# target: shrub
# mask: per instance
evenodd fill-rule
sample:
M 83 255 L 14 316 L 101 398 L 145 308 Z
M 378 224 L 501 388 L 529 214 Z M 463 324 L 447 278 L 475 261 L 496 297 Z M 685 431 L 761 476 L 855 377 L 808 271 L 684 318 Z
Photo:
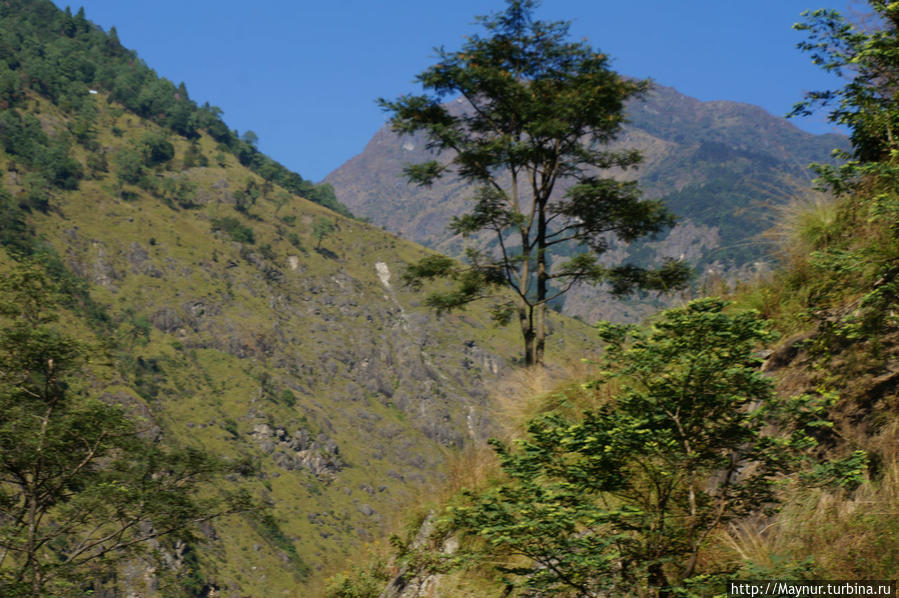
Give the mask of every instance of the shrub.
M 224 231 L 230 236 L 232 240 L 242 243 L 253 244 L 256 240 L 252 229 L 240 223 L 239 219 L 232 217 L 225 217 L 212 220 L 212 230 L 215 232 L 220 231 Z

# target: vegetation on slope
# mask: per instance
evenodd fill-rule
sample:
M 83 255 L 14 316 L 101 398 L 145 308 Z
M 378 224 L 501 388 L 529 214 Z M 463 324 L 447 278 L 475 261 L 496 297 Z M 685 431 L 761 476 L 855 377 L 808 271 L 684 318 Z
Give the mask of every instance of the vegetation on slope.
M 833 11 L 812 12 L 801 28 L 811 33 L 807 48 L 823 66 L 850 74 L 850 82 L 838 91 L 809 94 L 809 102 L 834 101 L 833 120 L 852 127 L 853 150 L 845 167 L 820 167 L 821 181 L 837 198 L 807 202 L 800 198 L 777 236 L 785 241 L 783 267 L 761 284 L 745 285 L 731 296 L 735 306 L 721 312 L 718 300 L 704 300 L 657 316 L 635 340 L 626 343 L 622 327 L 602 326 L 610 351 L 599 376 L 580 386 L 570 384 L 544 397 L 543 406 L 511 443 L 498 443 L 492 468 L 435 509 L 427 525 L 398 540 L 388 595 L 403 596 L 402 588 L 427 588 L 431 595 L 624 596 L 708 596 L 724 593 L 725 579 L 891 579 L 899 566 L 899 476 L 899 320 L 899 267 L 899 191 L 896 164 L 899 148 L 892 132 L 899 115 L 895 102 L 896 48 L 899 37 L 899 3 L 872 0 L 876 26 L 865 29 L 848 23 Z M 354 596 L 353 576 L 335 578 L 333 596 Z M 732 437 L 719 426 L 736 423 L 745 437 L 738 447 L 719 445 Z M 730 509 L 729 492 L 745 484 L 734 511 Z M 780 331 L 780 342 L 764 338 L 764 330 Z M 777 450 L 751 455 L 752 448 L 767 445 Z M 381 570 L 373 568 L 359 578 L 367 582 Z M 695 420 L 691 434 L 676 424 Z M 709 467 L 687 467 L 707 457 Z M 624 439 L 628 450 L 617 453 Z
M 152 433 L 152 448 L 166 454 L 202 449 L 238 467 L 201 494 L 203 500 L 244 488 L 265 510 L 230 515 L 200 527 L 185 543 L 161 541 L 90 586 L 85 580 L 70 587 L 67 596 L 89 591 L 181 596 L 278 594 L 302 588 L 314 594 L 323 577 L 360 545 L 382 534 L 394 512 L 423 483 L 442 475 L 448 455 L 476 439 L 488 436 L 496 423 L 483 387 L 514 362 L 514 338 L 489 326 L 489 315 L 476 309 L 437 320 L 395 278 L 405 264 L 422 258 L 424 250 L 297 196 L 290 184 L 264 178 L 251 170 L 201 126 L 191 135 L 178 134 L 163 117 L 143 118 L 110 97 L 111 87 L 64 86 L 74 105 L 44 95 L 30 84 L 15 86 L 14 104 L 0 113 L 0 276 L 8 276 L 19 262 L 36 262 L 61 290 L 60 324 L 79 341 L 98 342 L 104 349 L 83 368 L 84 395 L 123 409 Z M 19 53 L 21 66 L 9 67 L 17 82 L 46 58 L 41 49 L 62 44 L 78 57 L 81 42 L 51 29 L 70 18 L 62 12 L 43 14 L 40 3 L 9 3 L 2 21 L 36 20 L 4 33 L 35 54 Z M 559 319 L 549 340 L 550 353 L 589 351 L 586 330 L 577 323 Z M 171 576 L 153 565 L 153 555 L 163 559 Z M 92 25 L 84 36 L 102 38 Z
M 232 468 L 198 449 L 172 451 L 155 443 L 147 422 L 138 425 L 123 406 L 98 395 L 79 378 L 87 372 L 87 361 L 105 362 L 104 349 L 95 341 L 91 346 L 63 328 L 59 322 L 66 313 L 60 301 L 67 299 L 41 266 L 33 262 L 4 270 L 0 291 L 0 485 L 0 593 L 12 597 L 76 596 L 89 589 L 101 590 L 121 563 L 148 555 L 148 547 L 195 541 L 200 523 L 250 507 L 243 496 L 212 492 L 210 480 Z M 102 367 L 91 373 L 108 376 L 113 373 Z M 178 581 L 190 586 L 187 576 Z
M 219 153 L 230 153 L 270 185 L 274 184 L 345 215 L 350 213 L 336 198 L 330 185 L 314 185 L 257 150 L 252 135 L 239 136 L 222 121 L 220 109 L 207 103 L 200 107 L 190 98 L 183 82 L 178 85 L 160 77 L 140 59 L 135 51 L 124 48 L 119 41 L 114 27 L 107 33 L 86 19 L 83 8 L 74 15 L 58 10 L 50 0 L 11 0 L 0 5 L 0 106 L 3 110 L 2 135 L 5 148 L 29 164 L 37 164 L 43 181 L 34 179 L 32 188 L 43 184 L 72 189 L 84 173 L 66 154 L 65 143 L 58 139 L 48 144 L 34 128 L 35 120 L 22 117 L 18 109 L 25 107 L 26 91 L 37 93 L 74 117 L 67 128 L 74 139 L 95 154 L 93 160 L 97 165 L 112 158 L 99 150 L 95 137 L 97 111 L 90 94 L 102 90 L 106 100 L 120 105 L 136 116 L 154 122 L 166 131 L 194 141 L 204 131 L 216 141 Z M 161 160 L 172 150 L 164 141 L 148 140 L 142 150 L 152 163 Z M 133 165 L 126 175 L 134 183 L 140 174 L 133 155 L 121 155 L 119 161 Z

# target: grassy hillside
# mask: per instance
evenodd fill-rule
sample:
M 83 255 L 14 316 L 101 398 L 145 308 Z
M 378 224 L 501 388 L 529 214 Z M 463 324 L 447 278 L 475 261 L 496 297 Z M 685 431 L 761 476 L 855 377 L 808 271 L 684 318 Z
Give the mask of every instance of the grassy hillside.
M 114 579 L 94 580 L 106 595 L 208 595 L 213 588 L 223 596 L 293 595 L 302 587 L 315 594 L 326 574 L 389 528 L 398 509 L 425 484 L 444 476 L 447 457 L 496 430 L 495 409 L 485 389 L 515 362 L 520 343 L 514 331 L 493 328 L 488 315 L 475 309 L 437 319 L 398 281 L 400 270 L 426 250 L 297 195 L 296 176 L 265 171 L 273 163 L 241 142 L 224 140 L 200 126 L 181 134 L 163 115 L 149 120 L 123 103 L 101 75 L 78 83 L 64 79 L 60 95 L 39 87 L 34 74 L 41 65 L 20 54 L 0 77 L 9 84 L 0 123 L 0 267 L 5 271 L 23 260 L 35 260 L 67 289 L 74 308 L 66 318 L 73 330 L 103 347 L 91 361 L 89 394 L 138 414 L 158 432 L 158 442 L 175 447 L 197 447 L 249 468 L 219 481 L 221 490 L 247 489 L 264 513 L 233 515 L 202 527 L 203 541 L 181 546 L 159 545 L 173 578 L 154 573 L 151 561 L 138 561 Z M 64 46 L 87 37 L 92 45 L 43 52 L 44 56 L 75 57 L 79 47 L 101 48 L 113 40 L 79 17 L 50 11 L 43 2 L 11 2 L 3 7 L 3 34 L 34 50 L 57 43 L 5 25 L 25 17 L 40 31 L 74 22 L 77 32 L 59 38 Z M 554 355 L 590 353 L 590 332 L 577 322 L 558 319 L 549 344 Z M 112 54 L 134 60 L 134 69 L 144 68 L 131 53 L 120 48 Z
M 159 76 L 140 59 L 136 51 L 123 47 L 113 26 L 108 33 L 87 20 L 82 7 L 74 16 L 70 9 L 60 11 L 48 0 L 11 0 L 0 7 L 0 108 L 15 108 L 25 99 L 25 92 L 30 91 L 48 99 L 74 117 L 69 129 L 79 142 L 90 144 L 93 121 L 96 115 L 89 100 L 89 90 L 103 90 L 105 99 L 116 103 L 136 116 L 159 125 L 168 132 L 190 139 L 197 139 L 202 131 L 217 142 L 217 151 L 233 155 L 244 165 L 271 183 L 346 215 L 349 211 L 336 200 L 332 189 L 326 185 L 314 185 L 257 150 L 254 138 L 229 129 L 221 117 L 222 110 L 207 103 L 200 107 L 190 98 L 184 82 L 177 85 Z M 67 173 L 57 170 L 52 182 L 61 183 L 76 171 Z M 87 145 L 94 152 L 97 146 Z

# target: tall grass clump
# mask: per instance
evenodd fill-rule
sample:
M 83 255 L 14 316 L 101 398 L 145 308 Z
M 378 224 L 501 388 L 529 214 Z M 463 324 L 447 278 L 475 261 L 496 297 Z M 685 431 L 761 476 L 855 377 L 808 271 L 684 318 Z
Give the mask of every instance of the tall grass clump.
M 899 453 L 897 443 L 899 427 L 895 422 L 885 431 L 865 444 L 879 464 L 856 489 L 791 486 L 788 490 L 784 508 L 772 518 L 761 518 L 736 522 L 720 535 L 715 558 L 729 563 L 739 571 L 736 575 L 772 578 L 825 579 L 894 579 L 899 563 Z
M 796 197 L 787 204 L 774 208 L 771 228 L 762 235 L 762 240 L 770 246 L 772 254 L 777 260 L 778 268 L 765 277 L 751 281 L 737 284 L 733 296 L 739 305 L 756 310 L 764 317 L 775 322 L 781 331 L 793 332 L 807 325 L 805 313 L 816 292 L 815 288 L 817 275 L 814 257 L 817 252 L 828 249 L 841 236 L 840 201 L 830 195 L 811 191 L 805 195 Z

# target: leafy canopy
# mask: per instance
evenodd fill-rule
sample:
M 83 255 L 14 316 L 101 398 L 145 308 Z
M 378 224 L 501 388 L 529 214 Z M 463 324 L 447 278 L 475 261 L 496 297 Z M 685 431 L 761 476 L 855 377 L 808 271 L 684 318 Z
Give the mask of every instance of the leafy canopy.
M 840 89 L 808 92 L 802 101 L 796 104 L 790 116 L 810 115 L 816 107 L 829 108 L 828 118 L 831 122 L 849 127 L 853 153 L 840 155 L 849 161 L 840 168 L 817 166 L 825 182 L 839 192 L 848 191 L 860 176 L 869 180 L 871 174 L 877 175 L 881 183 L 888 183 L 895 189 L 897 182 L 896 166 L 899 162 L 899 99 L 896 92 L 899 79 L 899 3 L 886 0 L 867 0 L 873 12 L 865 24 L 848 20 L 837 10 L 823 9 L 803 13 L 805 20 L 794 25 L 794 29 L 805 32 L 806 40 L 798 44 L 799 49 L 811 54 L 813 62 L 829 72 L 849 80 Z
M 616 292 L 625 293 L 638 288 L 668 289 L 684 283 L 686 268 L 673 262 L 654 272 L 630 266 L 609 267 L 597 261 L 616 237 L 625 243 L 661 231 L 673 222 L 672 216 L 658 201 L 641 201 L 637 184 L 600 176 L 599 169 L 628 169 L 640 161 L 637 151 L 608 149 L 624 121 L 624 101 L 645 93 L 649 83 L 623 78 L 609 68 L 609 58 L 583 42 L 568 42 L 568 23 L 535 21 L 533 0 L 508 0 L 505 12 L 478 19 L 488 34 L 470 36 L 459 52 L 438 48 L 438 62 L 416 78 L 432 95 L 406 95 L 394 101 L 378 100 L 391 115 L 392 130 L 402 134 L 422 134 L 438 158 L 405 168 L 407 179 L 424 186 L 449 173 L 472 186 L 472 209 L 452 221 L 451 230 L 464 236 L 483 234 L 494 239 L 495 251 L 469 251 L 467 268 L 438 257 L 426 259 L 408 269 L 406 281 L 413 284 L 434 277 L 453 278 L 458 284 L 449 292 L 430 295 L 429 304 L 441 310 L 459 307 L 477 299 L 496 295 L 497 288 L 511 290 L 513 299 L 502 293 L 495 312 L 501 320 L 517 312 L 525 342 L 525 361 L 530 364 L 542 362 L 545 304 L 563 295 L 575 282 L 610 283 Z M 463 103 L 443 104 L 445 97 L 460 96 Z M 553 262 L 553 257 L 568 256 L 566 261 Z

